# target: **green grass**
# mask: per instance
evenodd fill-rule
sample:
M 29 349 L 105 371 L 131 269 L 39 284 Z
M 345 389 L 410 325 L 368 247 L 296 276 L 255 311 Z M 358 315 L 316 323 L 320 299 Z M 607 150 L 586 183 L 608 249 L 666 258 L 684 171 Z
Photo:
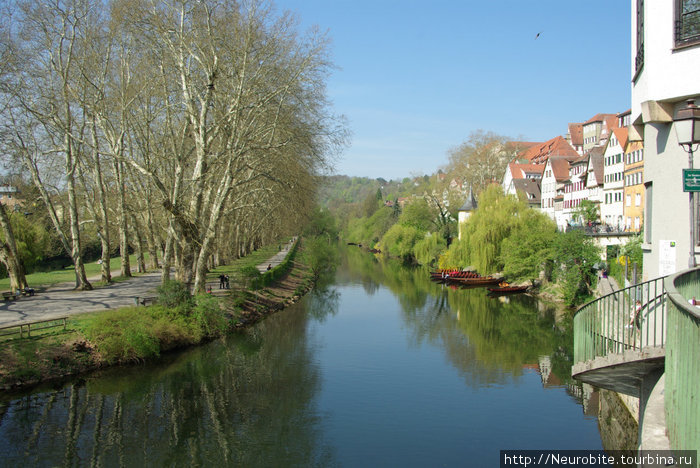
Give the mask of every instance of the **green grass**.
M 36 288 L 50 286 L 55 284 L 75 281 L 75 271 L 72 264 L 64 269 L 47 272 L 36 272 L 26 276 L 29 286 Z M 110 260 L 110 266 L 113 277 L 112 276 L 113 283 L 124 279 L 124 277 L 113 275 L 121 273 L 121 261 L 119 257 L 115 257 Z M 88 279 L 97 277 L 101 275 L 101 265 L 96 262 L 85 263 L 85 269 Z M 0 291 L 6 291 L 10 289 L 10 282 L 9 278 L 0 279 Z M 130 263 L 132 268 L 137 265 L 136 255 L 130 255 Z M 99 286 L 100 282 L 96 280 L 94 286 Z M 145 259 L 148 264 L 148 254 L 145 254 Z
M 251 266 L 254 267 L 267 261 L 280 251 L 278 246 L 288 244 L 290 239 L 286 239 L 274 244 L 259 248 L 259 249 L 244 257 L 237 259 L 226 265 L 222 265 L 210 271 L 207 275 L 207 283 L 214 289 L 218 288 L 219 280 L 218 276 L 221 274 L 230 275 L 230 283 L 240 282 L 239 273 L 242 268 Z

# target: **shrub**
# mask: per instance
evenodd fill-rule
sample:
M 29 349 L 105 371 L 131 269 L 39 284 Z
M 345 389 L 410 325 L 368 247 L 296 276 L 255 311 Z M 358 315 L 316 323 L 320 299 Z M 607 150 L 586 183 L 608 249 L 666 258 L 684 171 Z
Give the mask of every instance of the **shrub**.
M 257 281 L 261 275 L 260 271 L 254 266 L 250 265 L 244 267 L 239 270 L 241 277 L 246 285 L 254 289 L 258 289 Z
M 181 312 L 187 312 L 193 305 L 193 299 L 188 287 L 184 283 L 172 280 L 165 282 L 157 288 L 158 302 L 160 304 L 167 308 L 171 308 L 176 309 Z
M 220 304 L 218 299 L 208 294 L 200 294 L 195 297 L 195 306 L 191 315 L 192 320 L 196 323 L 205 336 L 215 336 L 223 333 L 227 330 L 229 322 L 221 309 Z
M 145 309 L 133 307 L 99 315 L 85 325 L 82 331 L 85 337 L 95 345 L 105 361 L 109 363 L 131 361 L 159 355 L 160 347 L 158 340 L 152 331 L 154 319 L 149 312 L 141 313 Z

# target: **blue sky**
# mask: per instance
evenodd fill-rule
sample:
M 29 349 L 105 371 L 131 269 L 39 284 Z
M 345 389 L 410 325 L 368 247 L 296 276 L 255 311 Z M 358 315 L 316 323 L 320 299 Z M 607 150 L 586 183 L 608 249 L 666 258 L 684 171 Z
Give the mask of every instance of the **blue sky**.
M 471 132 L 480 129 L 527 141 L 544 141 L 567 132 L 567 122 L 583 122 L 598 113 L 616 113 L 630 108 L 630 0 L 593 0 L 578 2 L 565 0 L 497 1 L 447 0 L 275 0 L 277 7 L 297 13 L 303 29 L 316 24 L 332 38 L 332 59 L 338 68 L 328 81 L 328 93 L 336 112 L 347 117 L 352 135 L 351 143 L 336 164 L 337 174 L 393 179 L 433 173 L 448 162 L 448 150 L 467 140 Z

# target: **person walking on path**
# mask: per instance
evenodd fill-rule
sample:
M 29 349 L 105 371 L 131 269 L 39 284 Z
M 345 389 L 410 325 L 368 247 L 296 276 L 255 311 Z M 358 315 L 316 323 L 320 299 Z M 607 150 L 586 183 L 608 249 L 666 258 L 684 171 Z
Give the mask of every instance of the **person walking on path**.
M 223 289 L 225 288 L 226 280 L 226 275 L 223 274 L 223 273 L 219 275 L 220 284 L 219 282 L 219 289 Z

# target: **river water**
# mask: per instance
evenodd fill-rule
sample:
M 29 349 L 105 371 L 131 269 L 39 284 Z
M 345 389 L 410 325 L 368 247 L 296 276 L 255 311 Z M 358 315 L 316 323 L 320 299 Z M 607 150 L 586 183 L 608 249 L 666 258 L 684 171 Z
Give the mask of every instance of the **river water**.
M 158 363 L 107 370 L 51 388 L 38 389 L 29 394 L 0 399 L 0 466 L 347 466 L 498 466 L 500 449 L 602 449 L 594 405 L 587 403 L 591 393 L 570 379 L 571 331 L 569 322 L 528 296 L 489 298 L 484 289 L 453 289 L 428 281 L 426 270 L 410 269 L 391 262 L 380 262 L 360 249 L 348 249 L 334 277 L 294 305 L 242 333 L 194 349 L 165 356 Z

